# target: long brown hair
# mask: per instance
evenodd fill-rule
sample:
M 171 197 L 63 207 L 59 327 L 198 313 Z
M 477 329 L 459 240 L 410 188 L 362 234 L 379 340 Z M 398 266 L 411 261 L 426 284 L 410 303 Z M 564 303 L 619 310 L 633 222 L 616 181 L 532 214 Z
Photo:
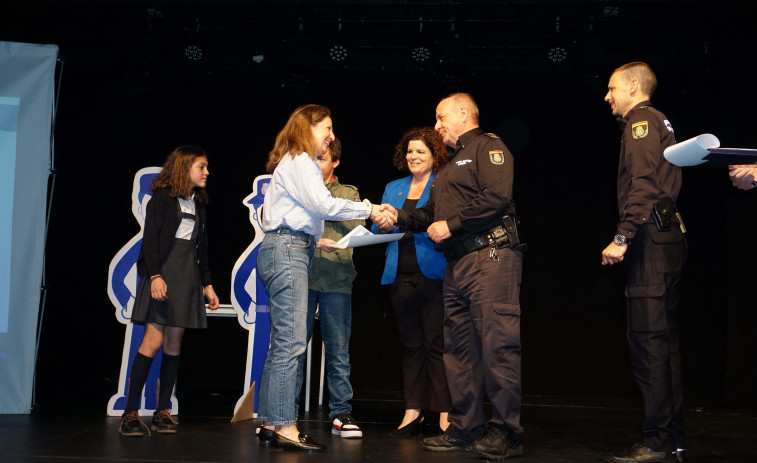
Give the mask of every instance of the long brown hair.
M 208 200 L 207 195 L 204 188 L 196 187 L 193 188 L 189 177 L 189 172 L 192 165 L 196 162 L 197 158 L 202 157 L 208 158 L 207 152 L 201 147 L 194 145 L 182 145 L 174 149 L 169 155 L 163 164 L 163 168 L 156 179 L 152 182 L 152 187 L 153 191 L 160 188 L 168 188 L 170 197 L 179 197 L 183 199 L 188 199 L 194 192 L 196 201 L 201 204 L 206 204 Z
M 399 170 L 405 170 L 408 168 L 407 163 L 407 150 L 410 141 L 418 140 L 424 143 L 431 152 L 433 161 L 432 170 L 435 174 L 448 161 L 449 155 L 442 138 L 432 127 L 416 128 L 411 129 L 406 132 L 396 146 L 393 161 L 395 167 Z
M 314 160 L 316 149 L 311 127 L 318 124 L 327 117 L 331 116 L 330 110 L 326 107 L 321 105 L 309 104 L 297 108 L 290 116 L 285 126 L 279 133 L 276 138 L 273 149 L 270 151 L 266 168 L 267 172 L 272 173 L 285 154 L 288 153 L 293 157 L 305 152 Z

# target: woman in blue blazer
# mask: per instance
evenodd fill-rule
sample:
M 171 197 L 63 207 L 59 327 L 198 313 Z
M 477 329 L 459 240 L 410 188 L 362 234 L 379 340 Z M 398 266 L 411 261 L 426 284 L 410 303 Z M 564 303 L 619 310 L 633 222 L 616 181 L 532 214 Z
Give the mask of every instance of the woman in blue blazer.
M 443 315 L 442 282 L 446 267 L 446 261 L 442 253 L 435 250 L 434 245 L 426 233 L 412 233 L 399 226 L 392 232 L 406 234 L 401 240 L 387 244 L 385 266 L 381 283 L 388 286 L 389 295 L 403 349 L 403 389 L 405 404 L 405 415 L 398 428 L 389 434 L 394 437 L 407 437 L 419 432 L 423 420 L 422 409 L 440 413 L 439 426 L 444 431 L 449 424 L 448 415 L 451 404 L 442 357 L 443 351 Z M 441 137 L 431 128 L 413 128 L 405 134 L 395 148 L 394 163 L 399 170 L 409 170 L 411 175 L 391 182 L 386 186 L 382 200 L 398 209 L 411 209 L 421 207 L 428 201 L 430 188 L 436 173 L 447 162 L 448 154 Z M 378 232 L 378 227 L 373 225 L 374 233 Z

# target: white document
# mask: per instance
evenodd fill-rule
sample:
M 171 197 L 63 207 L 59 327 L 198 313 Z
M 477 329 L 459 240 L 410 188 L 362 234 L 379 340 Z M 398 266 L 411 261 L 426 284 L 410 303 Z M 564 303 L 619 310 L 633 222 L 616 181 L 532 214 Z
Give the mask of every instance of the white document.
M 376 235 L 372 233 L 363 226 L 358 226 L 337 242 L 337 248 L 343 249 L 375 244 L 385 243 L 401 239 L 404 235 L 403 233 L 383 234 Z
M 695 166 L 708 161 L 704 158 L 710 154 L 709 148 L 718 148 L 720 143 L 717 137 L 711 134 L 703 134 L 671 146 L 665 149 L 664 154 L 665 158 L 672 164 L 682 167 Z

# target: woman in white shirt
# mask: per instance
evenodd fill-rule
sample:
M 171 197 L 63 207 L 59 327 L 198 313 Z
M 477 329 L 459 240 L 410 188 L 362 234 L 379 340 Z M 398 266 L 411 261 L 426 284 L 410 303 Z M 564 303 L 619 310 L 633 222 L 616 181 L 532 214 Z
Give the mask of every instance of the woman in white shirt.
M 317 244 L 320 249 L 331 250 L 337 244 L 331 240 L 321 238 L 325 220 L 342 220 L 371 218 L 378 222 L 384 221 L 379 206 L 372 205 L 369 201 L 357 202 L 333 197 L 323 183 L 322 174 L 315 159 L 325 152 L 334 136 L 329 108 L 317 105 L 305 105 L 295 110 L 277 137 L 266 166 L 273 175 L 262 208 L 262 227 L 266 234 L 258 252 L 257 263 L 258 274 L 264 283 L 269 296 L 271 327 L 271 342 L 261 380 L 258 411 L 259 417 L 268 428 L 259 428 L 261 441 L 270 440 L 272 446 L 297 450 L 325 450 L 326 446 L 299 432 L 296 423 L 295 403 L 297 370 L 300 356 L 305 354 L 307 340 L 308 270 Z

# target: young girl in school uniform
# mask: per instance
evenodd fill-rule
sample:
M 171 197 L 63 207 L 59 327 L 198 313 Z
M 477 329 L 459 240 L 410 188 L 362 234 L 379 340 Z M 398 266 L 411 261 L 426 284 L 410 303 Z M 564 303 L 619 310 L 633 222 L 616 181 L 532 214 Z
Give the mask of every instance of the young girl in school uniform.
M 207 196 L 204 189 L 209 175 L 207 153 L 199 146 L 183 145 L 173 150 L 164 163 L 163 169 L 152 184 L 152 198 L 147 205 L 142 244 L 137 263 L 140 280 L 132 314 L 132 322 L 145 324 L 145 335 L 133 362 L 130 372 L 127 402 L 118 432 L 124 436 L 143 436 L 151 433 L 139 417 L 139 402 L 153 359 L 159 350 L 163 348 L 157 406 L 149 428 L 159 433 L 176 433 L 178 424 L 170 415 L 170 399 L 178 372 L 181 341 L 185 328 L 206 328 L 205 299 L 211 309 L 218 309 L 219 301 L 212 287 L 207 256 L 206 215 Z

